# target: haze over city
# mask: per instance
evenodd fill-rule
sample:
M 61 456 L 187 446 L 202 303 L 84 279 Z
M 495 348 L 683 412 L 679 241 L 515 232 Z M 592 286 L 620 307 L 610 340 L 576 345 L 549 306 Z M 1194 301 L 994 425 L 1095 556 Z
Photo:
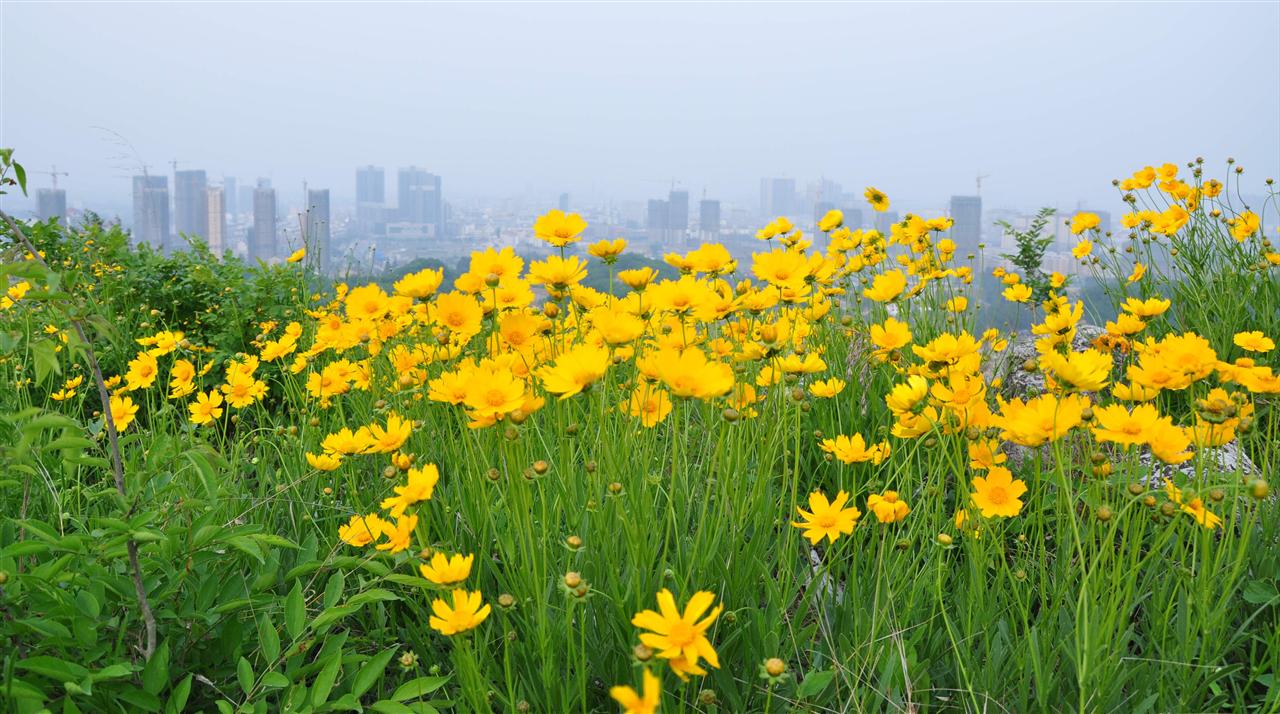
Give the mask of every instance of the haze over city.
M 1212 168 L 1231 155 L 1256 176 L 1280 174 L 1279 5 L 1218 3 L 1209 15 L 1193 4 L 1057 5 L 935 4 L 762 4 L 758 5 L 41 3 L 6 3 L 0 9 L 3 45 L 0 97 L 0 144 L 16 147 L 33 170 L 32 187 L 50 187 L 54 165 L 70 211 L 90 209 L 129 225 L 135 220 L 132 176 L 166 176 L 176 193 L 175 170 L 204 170 L 211 186 L 231 176 L 241 192 L 265 179 L 277 193 L 281 223 L 305 206 L 304 186 L 330 190 L 334 213 L 355 211 L 357 166 L 374 165 L 386 170 L 386 205 L 396 207 L 398 169 L 415 166 L 441 179 L 441 212 L 504 207 L 518 214 L 558 206 L 610 209 L 619 225 L 646 221 L 645 202 L 687 190 L 695 222 L 702 197 L 723 202 L 723 220 L 751 224 L 767 217 L 762 178 L 794 179 L 797 205 L 782 207 L 808 220 L 818 202 L 836 206 L 871 184 L 888 192 L 901 210 L 946 211 L 951 196 L 981 193 L 985 208 L 1030 212 L 1040 205 L 1119 210 L 1111 180 L 1146 164 L 1205 156 Z M 1198 61 L 1174 61 L 1168 38 L 1192 21 L 1198 29 Z M 5 200 L 18 211 L 36 212 L 35 201 Z

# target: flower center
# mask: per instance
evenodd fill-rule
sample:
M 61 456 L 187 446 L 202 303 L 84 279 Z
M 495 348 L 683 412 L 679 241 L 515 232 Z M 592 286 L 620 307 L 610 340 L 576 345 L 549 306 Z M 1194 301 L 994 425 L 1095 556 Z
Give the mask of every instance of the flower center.
M 1002 505 L 1009 502 L 1009 495 L 1005 488 L 1001 487 L 992 487 L 988 489 L 987 496 L 988 501 L 996 505 Z
M 692 625 L 683 621 L 677 621 L 672 627 L 668 635 L 668 639 L 673 646 L 682 648 L 691 645 L 694 641 L 697 635 L 696 631 Z

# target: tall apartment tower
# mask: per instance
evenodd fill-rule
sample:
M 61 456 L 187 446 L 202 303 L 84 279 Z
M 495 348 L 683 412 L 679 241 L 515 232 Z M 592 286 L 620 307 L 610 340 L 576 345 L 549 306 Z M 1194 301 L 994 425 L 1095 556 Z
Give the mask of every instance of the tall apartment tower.
M 233 218 L 238 214 L 238 201 L 239 195 L 237 189 L 237 182 L 236 177 L 224 176 L 222 186 L 225 204 L 225 213 Z
M 253 231 L 248 248 L 248 258 L 269 261 L 277 256 L 276 191 L 268 187 L 260 187 L 254 190 Z
M 673 241 L 682 241 L 685 237 L 689 227 L 690 214 L 689 207 L 689 193 L 685 190 L 671 190 L 668 196 L 668 225 Z
M 361 234 L 366 235 L 382 233 L 386 221 L 385 210 L 385 173 L 383 168 L 370 165 L 356 168 L 356 217 L 357 231 Z
M 646 228 L 647 236 L 650 243 L 657 247 L 666 243 L 669 238 L 669 202 L 661 199 L 650 199 L 647 205 Z
M 133 244 L 146 244 L 157 250 L 163 249 L 167 242 L 169 231 L 169 203 L 168 180 L 166 176 L 133 176 Z
M 796 184 L 794 179 L 774 178 L 762 178 L 761 183 L 761 189 L 760 206 L 761 216 L 767 219 L 791 214 L 795 210 L 796 202 Z
M 202 170 L 175 171 L 174 213 L 175 231 L 178 235 L 187 234 L 207 239 L 209 232 L 208 184 L 206 172 Z M 174 241 L 174 247 L 181 247 L 181 241 Z
M 719 239 L 721 219 L 721 201 L 704 199 L 699 203 L 699 236 L 702 241 L 715 241 Z
M 313 262 L 323 270 L 330 266 L 331 256 L 330 199 L 328 189 L 307 190 L 306 235 L 308 253 L 314 252 L 316 257 Z
M 558 207 L 561 212 L 568 213 L 570 210 L 570 193 L 564 192 L 559 195 Z
M 950 232 L 950 236 L 957 246 L 957 255 L 962 256 L 969 253 L 977 253 L 982 239 L 982 201 L 980 196 L 952 196 L 950 200 L 950 216 L 954 222 Z
M 445 214 L 442 195 L 442 177 L 413 166 L 399 169 L 398 178 L 398 211 L 400 220 L 430 227 L 436 238 L 442 238 L 444 234 Z
M 221 255 L 228 246 L 226 199 L 226 187 L 209 187 L 207 191 L 207 197 L 208 213 L 207 217 L 208 231 L 206 242 L 211 252 L 216 255 Z
M 41 220 L 55 218 L 62 223 L 66 223 L 66 193 L 64 189 L 52 188 L 37 189 L 37 217 Z

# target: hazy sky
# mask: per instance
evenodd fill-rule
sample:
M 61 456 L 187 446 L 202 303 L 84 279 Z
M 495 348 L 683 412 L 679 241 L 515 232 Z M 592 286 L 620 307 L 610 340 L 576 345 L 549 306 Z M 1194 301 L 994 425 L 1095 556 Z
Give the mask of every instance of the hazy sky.
M 727 4 L 25 3 L 0 1 L 0 145 L 16 147 L 30 170 L 57 164 L 72 202 L 127 202 L 135 166 L 100 126 L 126 137 L 152 172 L 170 172 L 169 161 L 246 181 L 268 175 L 277 187 L 330 187 L 337 202 L 354 194 L 354 166 L 371 163 L 387 166 L 390 200 L 396 166 L 416 164 L 443 175 L 446 199 L 568 190 L 576 199 L 639 199 L 664 194 L 673 178 L 697 195 L 754 201 L 761 176 L 830 177 L 849 189 L 874 183 L 907 205 L 942 206 L 950 194 L 973 192 L 975 174 L 988 174 L 983 191 L 988 206 L 1116 202 L 1109 180 L 1148 163 L 1235 156 L 1259 186 L 1280 167 L 1280 3 L 1082 4 Z

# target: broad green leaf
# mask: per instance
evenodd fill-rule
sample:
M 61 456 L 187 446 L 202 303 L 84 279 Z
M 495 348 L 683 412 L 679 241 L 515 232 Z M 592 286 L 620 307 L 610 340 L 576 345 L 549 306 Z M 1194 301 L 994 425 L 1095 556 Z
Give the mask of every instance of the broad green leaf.
M 385 672 L 387 666 L 391 659 L 399 649 L 399 645 L 394 645 L 371 657 L 360 669 L 355 678 L 351 691 L 357 697 L 361 696 L 371 688 Z

